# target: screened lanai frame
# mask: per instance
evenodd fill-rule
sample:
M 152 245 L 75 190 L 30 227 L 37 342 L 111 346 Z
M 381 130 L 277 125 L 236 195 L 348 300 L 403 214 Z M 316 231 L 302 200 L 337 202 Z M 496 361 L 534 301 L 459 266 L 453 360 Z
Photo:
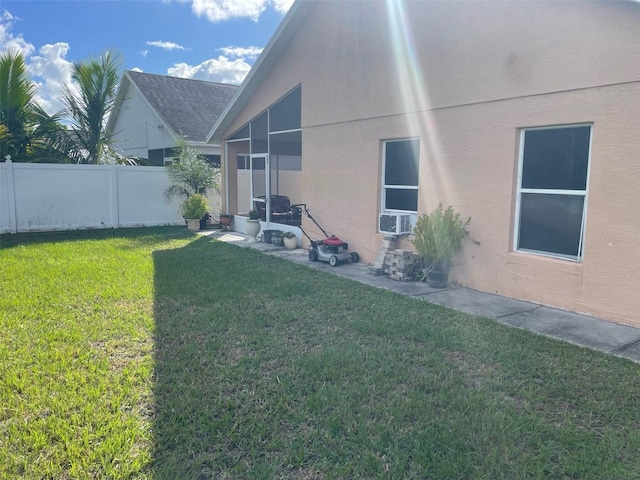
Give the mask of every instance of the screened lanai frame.
M 280 193 L 280 156 L 294 157 L 293 163 L 289 158 L 287 170 L 301 170 L 302 149 L 301 108 L 301 85 L 297 85 L 269 107 L 261 112 L 244 125 L 238 129 L 225 140 L 225 160 L 228 164 L 236 159 L 230 159 L 228 144 L 239 142 L 249 142 L 250 174 L 250 208 L 254 208 L 255 202 L 265 202 L 265 211 L 270 213 L 264 217 L 268 225 L 271 220 L 271 196 Z M 260 189 L 259 181 L 259 171 L 264 171 L 264 190 Z M 225 179 L 228 187 L 230 181 L 227 168 Z M 226 188 L 226 201 L 229 205 L 229 188 Z M 259 197 L 264 194 L 264 198 Z

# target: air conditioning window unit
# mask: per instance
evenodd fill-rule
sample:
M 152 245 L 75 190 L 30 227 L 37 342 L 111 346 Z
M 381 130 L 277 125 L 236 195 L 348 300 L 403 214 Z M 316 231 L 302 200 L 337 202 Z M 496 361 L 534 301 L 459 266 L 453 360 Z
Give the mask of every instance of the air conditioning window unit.
M 379 232 L 398 235 L 411 233 L 412 229 L 410 216 L 409 214 L 389 213 L 379 213 Z

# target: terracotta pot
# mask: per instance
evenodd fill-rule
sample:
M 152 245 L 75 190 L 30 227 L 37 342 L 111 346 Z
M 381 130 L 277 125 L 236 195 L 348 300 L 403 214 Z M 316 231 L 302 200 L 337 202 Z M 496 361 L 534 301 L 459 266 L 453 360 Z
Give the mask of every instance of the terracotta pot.
M 220 223 L 222 230 L 226 230 L 225 231 L 229 230 L 232 223 L 233 217 L 233 215 L 229 214 L 221 214 L 220 217 Z

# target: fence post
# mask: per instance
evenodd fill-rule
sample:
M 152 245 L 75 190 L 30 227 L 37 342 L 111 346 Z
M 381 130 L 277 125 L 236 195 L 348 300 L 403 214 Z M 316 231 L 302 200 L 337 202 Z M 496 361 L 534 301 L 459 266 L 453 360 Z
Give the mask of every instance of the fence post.
M 111 215 L 113 228 L 119 228 L 119 219 L 118 196 L 117 169 L 118 165 L 114 163 L 110 165 L 110 181 L 111 203 Z
M 11 233 L 17 233 L 17 218 L 16 203 L 14 181 L 13 169 L 12 162 L 9 158 L 5 161 L 6 167 L 7 193 L 8 208 L 9 216 L 9 229 Z

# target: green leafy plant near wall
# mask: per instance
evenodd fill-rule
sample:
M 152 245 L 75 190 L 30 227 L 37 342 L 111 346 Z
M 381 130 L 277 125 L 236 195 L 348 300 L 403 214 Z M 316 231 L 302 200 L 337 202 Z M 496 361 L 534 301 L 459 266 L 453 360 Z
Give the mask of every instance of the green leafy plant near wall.
M 207 201 L 206 197 L 201 194 L 192 194 L 183 201 L 180 208 L 181 213 L 185 219 L 200 219 L 207 211 L 209 207 Z
M 433 286 L 445 287 L 448 282 L 448 275 L 453 257 L 461 247 L 463 238 L 468 234 L 467 227 L 471 220 L 470 216 L 466 221 L 462 221 L 459 215 L 451 205 L 446 208 L 440 203 L 437 208 L 430 213 L 421 215 L 418 219 L 413 231 L 414 235 L 413 243 L 417 251 L 423 258 L 427 265 L 427 280 L 430 284 L 430 274 L 444 275 L 443 279 L 433 282 Z

